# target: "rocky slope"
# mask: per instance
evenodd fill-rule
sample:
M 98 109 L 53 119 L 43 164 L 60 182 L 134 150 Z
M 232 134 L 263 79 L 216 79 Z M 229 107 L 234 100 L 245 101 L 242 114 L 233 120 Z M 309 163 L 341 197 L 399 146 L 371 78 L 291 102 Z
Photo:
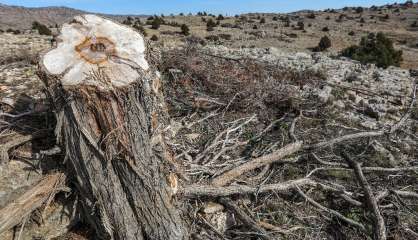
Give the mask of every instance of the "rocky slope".
M 196 47 L 200 53 L 178 61 L 189 65 L 187 69 L 180 69 L 180 64 L 174 64 L 169 72 L 164 72 L 166 96 L 172 112 L 172 123 L 170 127 L 173 137 L 171 147 L 186 176 L 181 184 L 204 183 L 227 168 L 278 149 L 291 140 L 287 137 L 289 127 L 300 112 L 304 114 L 296 124 L 294 135 L 304 141 L 315 142 L 350 133 L 386 128 L 399 121 L 408 109 L 416 80 L 409 70 L 393 67 L 382 69 L 324 53 L 289 52 L 285 49 L 273 48 L 234 48 L 210 44 Z M 34 33 L 17 35 L 2 33 L 0 37 L 0 50 L 3 54 L 0 59 L 0 113 L 18 114 L 22 112 L 35 111 L 45 98 L 42 85 L 35 73 L 37 68 L 35 56 L 41 51 L 50 48 L 49 38 Z M 350 239 L 365 239 L 364 235 L 330 218 L 325 218 L 322 213 L 302 200 L 292 190 L 282 194 L 258 194 L 244 197 L 238 204 L 253 211 L 255 217 L 277 227 L 271 231 L 285 231 L 289 239 L 326 239 L 339 234 Z M 42 153 L 54 146 L 54 136 L 40 140 L 32 141 L 8 151 L 12 162 L 0 164 L 0 208 L 11 202 L 41 179 L 42 174 L 55 171 L 62 167 L 63 156 L 59 154 L 52 157 Z M 386 167 L 395 168 L 418 167 L 418 113 L 416 107 L 398 135 L 372 139 L 352 141 L 343 146 L 359 156 L 367 167 Z M 74 195 L 61 194 L 54 203 L 43 212 L 43 221 L 39 221 L 34 215 L 25 226 L 21 239 L 51 239 L 66 232 L 72 225 L 71 219 L 75 204 Z M 301 156 L 301 163 L 273 164 L 266 169 L 253 172 L 241 177 L 237 183 L 258 186 L 302 178 L 317 168 L 328 168 L 307 156 Z M 396 239 L 413 239 L 408 231 L 417 231 L 417 218 L 405 206 L 416 207 L 416 200 L 403 200 L 402 204 L 389 197 L 382 203 L 391 236 Z M 221 206 L 203 200 L 191 201 L 190 214 L 202 215 L 219 233 L 244 239 L 246 230 L 240 228 L 233 215 Z M 18 134 L 30 134 L 39 129 L 48 129 L 53 136 L 53 116 L 44 113 L 20 118 L 9 118 L 0 115 L 0 147 Z M 406 174 L 396 172 L 390 175 L 371 174 L 367 176 L 376 194 L 391 188 L 417 192 L 416 171 Z M 332 209 L 336 209 L 351 218 L 368 225 L 370 219 L 357 209 L 342 203 L 338 196 L 315 190 L 308 193 L 318 201 Z M 361 190 L 347 172 L 330 171 L 325 172 L 312 179 L 341 186 L 359 201 L 362 201 Z M 271 85 L 256 91 L 260 84 L 253 81 L 262 67 L 278 73 L 292 73 L 278 77 L 268 75 Z M 338 155 L 339 148 L 335 147 L 317 153 L 320 158 L 339 167 L 346 166 Z M 245 100 L 250 94 L 242 96 L 233 92 L 233 88 L 245 89 L 245 84 L 254 84 L 249 87 L 255 98 L 249 105 Z M 217 88 L 227 87 L 223 100 L 218 92 L 204 91 L 204 84 L 213 84 Z M 203 239 L 209 239 L 213 231 L 199 225 L 194 230 Z M 263 94 L 286 96 L 286 102 L 266 102 Z M 12 239 L 17 233 L 12 230 L 0 235 L 0 239 Z M 262 120 L 263 115 L 272 109 L 276 111 Z M 223 77 L 238 84 L 217 81 Z M 222 143 L 206 150 L 216 140 Z M 225 71 L 217 75 L 213 66 Z M 313 78 L 299 73 L 310 73 L 318 77 Z M 196 81 L 202 89 L 195 86 L 191 81 Z M 276 122 L 272 129 L 267 129 L 272 122 Z M 225 138 L 220 134 L 229 129 Z M 174 49 L 162 49 L 163 54 Z M 248 142 L 243 150 L 242 142 Z M 258 133 L 261 137 L 253 142 Z M 201 161 L 195 161 L 201 155 Z

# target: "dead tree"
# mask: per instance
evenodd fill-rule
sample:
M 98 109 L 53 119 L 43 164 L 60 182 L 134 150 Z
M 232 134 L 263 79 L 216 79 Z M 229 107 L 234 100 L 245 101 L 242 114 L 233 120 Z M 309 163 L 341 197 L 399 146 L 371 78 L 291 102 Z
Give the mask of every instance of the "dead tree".
M 66 157 L 74 177 L 79 193 L 82 197 L 85 215 L 95 228 L 101 239 L 188 239 L 187 229 L 172 199 L 176 186 L 176 179 L 168 159 L 169 155 L 165 147 L 163 131 L 167 118 L 166 109 L 160 87 L 159 74 L 149 60 L 149 53 L 142 35 L 128 27 L 94 15 L 77 16 L 71 23 L 64 25 L 57 39 L 57 47 L 42 55 L 38 74 L 45 84 L 47 92 L 53 103 L 57 119 L 56 135 L 61 145 L 66 151 Z

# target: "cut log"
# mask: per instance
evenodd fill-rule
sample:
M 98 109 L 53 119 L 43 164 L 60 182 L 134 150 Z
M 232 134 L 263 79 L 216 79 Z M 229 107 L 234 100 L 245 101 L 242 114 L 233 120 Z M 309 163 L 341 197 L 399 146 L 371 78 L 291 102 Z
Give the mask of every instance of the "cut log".
M 57 39 L 57 47 L 41 56 L 38 74 L 45 84 L 55 109 L 57 120 L 56 134 L 61 146 L 65 150 L 71 170 L 75 173 L 76 184 L 83 201 L 85 214 L 101 239 L 188 239 L 187 229 L 180 216 L 181 211 L 177 209 L 172 199 L 175 176 L 171 168 L 162 130 L 168 119 L 163 96 L 160 90 L 160 81 L 159 74 L 149 61 L 149 53 L 142 35 L 129 27 L 94 15 L 83 15 L 64 25 Z

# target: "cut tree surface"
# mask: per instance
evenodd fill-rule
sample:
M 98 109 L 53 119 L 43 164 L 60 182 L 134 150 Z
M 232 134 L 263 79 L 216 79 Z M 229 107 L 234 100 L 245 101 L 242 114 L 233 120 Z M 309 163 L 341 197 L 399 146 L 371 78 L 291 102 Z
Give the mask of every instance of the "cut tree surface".
M 188 239 L 187 229 L 172 198 L 174 193 L 173 184 L 176 180 L 165 144 L 162 130 L 168 119 L 167 111 L 160 88 L 160 79 L 155 67 L 148 63 L 146 43 L 141 34 L 126 26 L 92 15 L 78 16 L 68 24 L 64 25 L 58 40 L 57 48 L 42 56 L 38 74 L 45 84 L 56 111 L 57 121 L 56 135 L 67 156 L 69 165 L 68 171 L 72 172 L 79 192 L 83 200 L 83 212 L 86 219 L 96 229 L 97 239 Z
M 61 34 L 57 40 L 57 48 L 47 53 L 43 59 L 43 63 L 49 73 L 56 75 L 63 75 L 61 82 L 63 86 L 90 85 L 100 87 L 109 87 L 110 84 L 116 87 L 121 87 L 137 81 L 140 76 L 137 69 L 141 69 L 145 71 L 149 69 L 149 65 L 145 58 L 145 43 L 142 37 L 138 32 L 132 31 L 129 27 L 121 25 L 94 15 L 76 16 L 71 24 L 66 24 L 62 27 Z M 89 77 L 90 73 L 99 69 L 103 69 L 108 79 L 101 79 L 105 82 L 98 81 Z

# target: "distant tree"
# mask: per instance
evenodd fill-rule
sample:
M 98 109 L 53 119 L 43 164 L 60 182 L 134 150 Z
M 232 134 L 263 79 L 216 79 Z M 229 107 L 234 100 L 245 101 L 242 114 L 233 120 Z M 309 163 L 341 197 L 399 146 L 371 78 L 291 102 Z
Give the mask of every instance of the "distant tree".
M 223 15 L 221 14 L 219 14 L 217 18 L 218 21 L 221 21 L 225 19 Z
M 189 27 L 185 24 L 182 24 L 181 26 L 181 30 L 182 34 L 186 36 L 190 35 L 190 31 Z
M 274 21 L 278 21 L 280 19 L 276 16 L 275 16 L 271 19 Z
M 158 36 L 154 35 L 151 35 L 153 36 L 149 39 L 153 41 L 158 41 L 159 40 Z
M 264 17 L 260 19 L 260 24 L 265 24 L 266 23 L 266 19 Z
M 361 18 L 360 19 L 360 23 L 365 23 L 365 19 L 363 17 Z
M 183 16 L 184 16 L 184 13 L 181 13 L 178 15 Z
M 356 13 L 359 14 L 364 12 L 364 11 L 363 7 L 356 7 L 355 10 Z
M 386 68 L 391 65 L 395 66 L 399 66 L 402 61 L 402 54 L 403 54 L 401 50 L 395 50 L 392 40 L 388 38 L 382 33 L 375 34 L 371 32 L 367 37 L 363 37 L 359 45 L 354 45 L 350 47 L 343 50 L 341 55 L 359 61 L 364 64 L 369 63 L 375 64 L 379 67 Z

